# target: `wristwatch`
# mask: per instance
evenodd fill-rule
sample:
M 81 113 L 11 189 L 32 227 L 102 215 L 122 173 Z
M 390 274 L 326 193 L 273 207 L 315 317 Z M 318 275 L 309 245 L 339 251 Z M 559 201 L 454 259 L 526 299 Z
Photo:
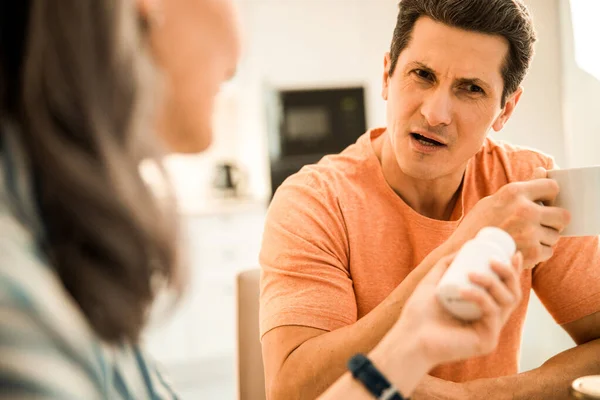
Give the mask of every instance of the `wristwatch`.
M 371 394 L 378 400 L 410 400 L 404 398 L 395 386 L 393 386 L 365 355 L 359 353 L 352 357 L 348 362 L 347 366 L 353 377 L 360 382 L 367 390 Z

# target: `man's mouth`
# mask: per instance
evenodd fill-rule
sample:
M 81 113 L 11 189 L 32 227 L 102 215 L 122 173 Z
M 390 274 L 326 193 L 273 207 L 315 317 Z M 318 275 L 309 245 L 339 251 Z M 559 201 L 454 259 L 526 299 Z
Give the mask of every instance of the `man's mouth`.
M 426 146 L 437 147 L 441 147 L 446 145 L 442 143 L 430 138 L 424 136 L 417 133 L 411 133 L 411 136 L 420 143 Z

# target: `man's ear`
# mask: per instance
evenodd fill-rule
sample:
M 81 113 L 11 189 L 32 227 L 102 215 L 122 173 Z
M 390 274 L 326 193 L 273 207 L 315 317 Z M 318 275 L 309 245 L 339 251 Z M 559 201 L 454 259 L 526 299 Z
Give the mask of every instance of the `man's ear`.
M 508 121 L 512 115 L 523 93 L 523 88 L 519 87 L 514 93 L 510 95 L 506 101 L 504 108 L 492 126 L 493 130 L 497 132 L 501 130 L 505 125 Z
M 385 56 L 384 57 L 384 69 L 382 87 L 382 97 L 386 102 L 388 99 L 388 97 L 390 78 L 391 57 L 389 52 L 386 52 Z

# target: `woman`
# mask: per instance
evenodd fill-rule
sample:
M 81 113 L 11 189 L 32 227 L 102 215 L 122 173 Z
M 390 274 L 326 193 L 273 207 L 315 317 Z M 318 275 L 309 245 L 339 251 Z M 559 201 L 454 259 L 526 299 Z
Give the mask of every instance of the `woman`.
M 167 200 L 156 198 L 138 173 L 141 160 L 160 160 L 159 148 L 186 153 L 203 151 L 211 141 L 210 124 L 213 101 L 220 84 L 233 74 L 239 55 L 237 24 L 230 0 L 26 0 L 2 3 L 0 11 L 0 361 L 0 398 L 95 399 L 164 399 L 177 397 L 137 345 L 156 295 L 168 290 L 181 293 L 185 274 L 177 265 L 174 209 Z M 503 282 L 473 278 L 487 290 L 464 295 L 480 304 L 486 313 L 478 323 L 467 325 L 455 321 L 439 308 L 432 291 L 450 260 L 441 261 L 416 290 L 399 321 L 369 357 L 406 397 L 433 365 L 489 352 L 495 347 L 502 326 L 520 298 L 517 278 L 522 259 L 516 256 L 512 266 L 495 265 Z M 370 398 L 363 387 L 345 375 L 322 398 Z

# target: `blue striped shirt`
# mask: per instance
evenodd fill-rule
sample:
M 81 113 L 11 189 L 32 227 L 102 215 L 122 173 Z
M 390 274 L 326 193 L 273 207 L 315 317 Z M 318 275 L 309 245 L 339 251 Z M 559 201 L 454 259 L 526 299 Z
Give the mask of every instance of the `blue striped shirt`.
M 26 164 L 15 135 L 6 130 L 0 133 L 1 148 L 0 153 L 0 399 L 108 399 L 112 400 L 139 399 L 163 400 L 177 398 L 161 374 L 138 347 L 129 345 L 111 346 L 101 340 L 91 328 L 78 306 L 66 291 L 56 273 L 45 261 L 38 249 L 36 233 L 40 231 L 26 171 Z

